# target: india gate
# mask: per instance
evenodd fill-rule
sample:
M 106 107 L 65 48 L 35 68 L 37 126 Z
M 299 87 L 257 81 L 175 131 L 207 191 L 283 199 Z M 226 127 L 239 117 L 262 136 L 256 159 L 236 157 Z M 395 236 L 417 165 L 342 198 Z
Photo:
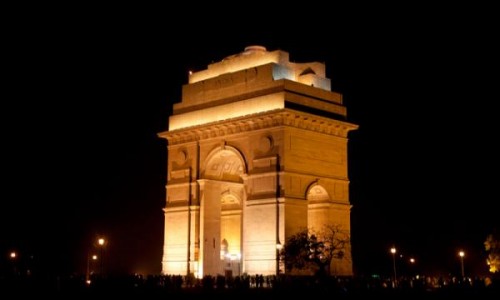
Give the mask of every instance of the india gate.
M 200 278 L 206 275 L 228 274 L 239 275 L 244 273 L 270 275 L 284 272 L 278 249 L 285 244 L 287 238 L 305 228 L 319 228 L 326 224 L 339 224 L 346 232 L 350 233 L 350 209 L 347 158 L 348 132 L 358 127 L 346 121 L 347 114 L 341 94 L 331 91 L 331 84 L 325 73 L 325 64 L 317 62 L 297 63 L 289 61 L 289 53 L 280 50 L 268 51 L 263 46 L 248 46 L 242 52 L 208 65 L 207 69 L 189 74 L 189 82 L 183 86 L 181 102 L 174 104 L 167 131 L 158 134 L 167 141 L 168 156 L 162 273 L 186 275 L 190 273 Z M 331 260 L 336 275 L 352 275 L 351 251 L 348 246 L 344 259 Z

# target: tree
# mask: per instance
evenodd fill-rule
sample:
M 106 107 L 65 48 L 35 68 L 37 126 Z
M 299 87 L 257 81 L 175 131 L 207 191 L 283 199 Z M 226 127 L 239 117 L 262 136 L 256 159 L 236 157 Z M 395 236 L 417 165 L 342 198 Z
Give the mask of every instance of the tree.
M 342 230 L 340 225 L 326 225 L 319 231 L 303 229 L 288 238 L 281 254 L 284 258 L 286 270 L 291 273 L 295 270 L 302 272 L 311 272 L 322 275 L 329 275 L 332 259 L 343 259 L 345 254 L 346 249 L 349 245 L 350 241 L 349 235 L 346 231 Z
M 500 272 L 500 239 L 499 234 L 496 233 L 488 235 L 486 240 L 484 243 L 486 252 L 488 253 L 487 263 L 489 266 L 489 271 L 492 273 Z

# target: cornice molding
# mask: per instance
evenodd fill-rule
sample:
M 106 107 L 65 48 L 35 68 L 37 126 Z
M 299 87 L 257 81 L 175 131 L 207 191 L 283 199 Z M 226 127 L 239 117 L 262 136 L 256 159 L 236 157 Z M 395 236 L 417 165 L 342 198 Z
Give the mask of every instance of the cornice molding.
M 307 130 L 340 137 L 347 138 L 348 132 L 357 129 L 358 125 L 342 121 L 319 116 L 285 108 L 277 110 L 249 115 L 242 117 L 231 119 L 170 131 L 161 132 L 157 135 L 168 140 L 169 145 L 186 143 L 190 142 L 248 132 L 282 126 L 287 126 Z

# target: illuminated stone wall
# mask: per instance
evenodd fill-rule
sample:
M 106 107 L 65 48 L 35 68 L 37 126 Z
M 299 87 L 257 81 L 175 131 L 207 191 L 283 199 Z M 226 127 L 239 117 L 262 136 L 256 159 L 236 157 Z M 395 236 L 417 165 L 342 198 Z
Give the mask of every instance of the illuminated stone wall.
M 209 65 L 207 69 L 190 75 L 189 83 L 183 86 L 182 102 L 174 104 L 173 114 L 169 120 L 169 130 L 158 135 L 168 140 L 168 156 L 165 216 L 165 230 L 162 272 L 166 274 L 181 274 L 194 273 L 197 277 L 220 274 L 258 274 L 269 275 L 284 271 L 278 263 L 277 244 L 284 244 L 287 238 L 303 228 L 319 228 L 326 224 L 341 225 L 346 232 L 350 233 L 350 210 L 347 165 L 347 134 L 358 126 L 346 122 L 346 111 L 340 94 L 330 91 L 330 80 L 325 77 L 325 65 L 320 63 L 290 63 L 288 53 L 281 51 L 269 51 L 259 46 L 251 46 L 239 54 L 228 57 L 220 62 Z M 332 269 L 336 275 L 352 275 L 352 261 L 348 250 L 347 259 L 333 262 Z

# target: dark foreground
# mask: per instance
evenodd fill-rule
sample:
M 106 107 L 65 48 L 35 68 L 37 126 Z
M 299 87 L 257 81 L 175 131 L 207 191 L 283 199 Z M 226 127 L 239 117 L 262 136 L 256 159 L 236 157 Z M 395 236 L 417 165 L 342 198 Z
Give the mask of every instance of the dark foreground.
M 146 278 L 139 276 L 124 276 L 111 278 L 93 278 L 90 284 L 83 278 L 76 277 L 43 279 L 23 278 L 0 278 L 0 295 L 1 299 L 46 296 L 53 297 L 86 299 L 106 297 L 118 298 L 122 297 L 126 298 L 133 297 L 140 299 L 194 299 L 198 298 L 221 299 L 255 299 L 259 300 L 272 299 L 282 299 L 287 296 L 293 299 L 428 299 L 500 299 L 499 280 L 470 279 L 464 280 L 436 280 L 425 278 L 418 280 L 401 280 L 396 284 L 389 280 L 350 278 L 281 277 L 253 277 L 245 276 L 228 279 L 221 276 L 217 277 L 207 277 L 200 280 L 194 279 L 187 280 L 179 276 L 150 276 Z

